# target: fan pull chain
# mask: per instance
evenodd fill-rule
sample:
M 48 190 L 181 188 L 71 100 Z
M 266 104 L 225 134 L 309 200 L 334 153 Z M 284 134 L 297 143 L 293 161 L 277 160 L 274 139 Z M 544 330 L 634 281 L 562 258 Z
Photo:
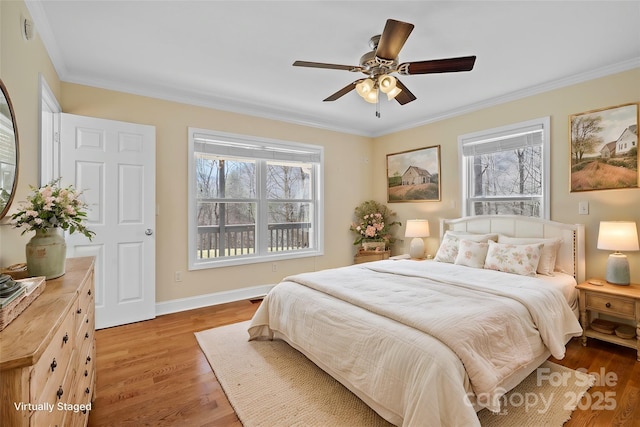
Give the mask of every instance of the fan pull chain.
M 379 118 L 381 117 L 380 110 L 380 98 L 378 95 L 376 103 L 376 112 L 375 114 L 377 118 Z

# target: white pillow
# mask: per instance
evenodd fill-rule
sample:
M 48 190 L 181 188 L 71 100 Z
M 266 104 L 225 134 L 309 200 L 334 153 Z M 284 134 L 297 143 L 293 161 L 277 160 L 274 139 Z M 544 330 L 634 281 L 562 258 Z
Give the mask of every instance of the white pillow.
M 459 240 L 462 238 L 473 241 L 486 243 L 489 240 L 498 240 L 498 234 L 473 234 L 464 232 L 447 230 L 444 236 L 434 259 L 436 261 L 450 263 L 454 263 L 458 254 Z
M 542 243 L 524 245 L 504 244 L 488 241 L 489 246 L 484 266 L 485 269 L 490 269 L 527 276 L 535 276 L 544 244 Z
M 483 268 L 484 266 L 489 244 L 482 242 L 476 242 L 462 238 L 459 242 L 459 247 L 457 256 L 455 260 L 455 264 L 476 268 Z
M 544 245 L 540 258 L 540 261 L 537 268 L 537 273 L 549 276 L 552 276 L 555 269 L 556 260 L 558 251 L 562 242 L 562 238 L 532 238 L 526 237 L 520 238 L 504 236 L 505 235 L 499 235 L 498 239 L 498 243 L 513 244 L 519 245 L 522 244 L 532 244 L 543 243 Z

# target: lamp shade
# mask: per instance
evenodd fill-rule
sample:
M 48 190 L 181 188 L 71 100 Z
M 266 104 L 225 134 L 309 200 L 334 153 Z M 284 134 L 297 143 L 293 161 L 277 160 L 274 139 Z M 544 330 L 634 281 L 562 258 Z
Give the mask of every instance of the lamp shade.
M 390 100 L 394 99 L 402 90 L 396 86 L 394 88 L 387 92 L 387 99 Z
M 430 235 L 429 224 L 428 220 L 422 220 L 417 219 L 413 220 L 408 220 L 407 223 L 405 233 L 405 237 L 429 237 Z
M 632 221 L 602 221 L 600 222 L 597 246 L 598 249 L 621 251 L 639 251 L 639 244 L 636 223 Z
M 383 93 L 387 93 L 394 89 L 396 86 L 396 80 L 393 76 L 387 75 L 383 75 L 378 78 L 378 82 L 380 89 Z
M 367 93 L 371 92 L 374 88 L 374 84 L 373 80 L 367 78 L 356 85 L 356 90 L 358 94 L 362 97 L 365 97 Z

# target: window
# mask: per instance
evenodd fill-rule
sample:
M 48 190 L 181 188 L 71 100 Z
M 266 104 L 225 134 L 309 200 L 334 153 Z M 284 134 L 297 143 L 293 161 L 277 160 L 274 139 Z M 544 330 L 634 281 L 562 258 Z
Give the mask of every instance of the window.
M 189 269 L 199 269 L 318 255 L 322 254 L 322 172 L 323 148 L 317 146 L 223 133 L 193 128 L 189 129 Z
M 550 118 L 546 117 L 512 125 L 460 136 L 458 140 L 462 177 L 462 195 L 463 215 L 506 214 L 549 218 L 549 140 Z

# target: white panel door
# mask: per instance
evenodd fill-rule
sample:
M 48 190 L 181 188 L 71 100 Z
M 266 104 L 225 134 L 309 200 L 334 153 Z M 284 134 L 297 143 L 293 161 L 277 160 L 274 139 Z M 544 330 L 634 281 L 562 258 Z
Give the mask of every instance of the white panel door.
M 87 227 L 97 234 L 91 241 L 81 234 L 75 233 L 66 237 L 67 253 L 69 257 L 96 256 L 96 328 L 103 328 L 155 318 L 155 127 L 151 126 L 72 115 L 62 113 L 60 117 L 60 169 L 63 185 L 72 184 L 83 193 L 82 198 L 88 204 Z

